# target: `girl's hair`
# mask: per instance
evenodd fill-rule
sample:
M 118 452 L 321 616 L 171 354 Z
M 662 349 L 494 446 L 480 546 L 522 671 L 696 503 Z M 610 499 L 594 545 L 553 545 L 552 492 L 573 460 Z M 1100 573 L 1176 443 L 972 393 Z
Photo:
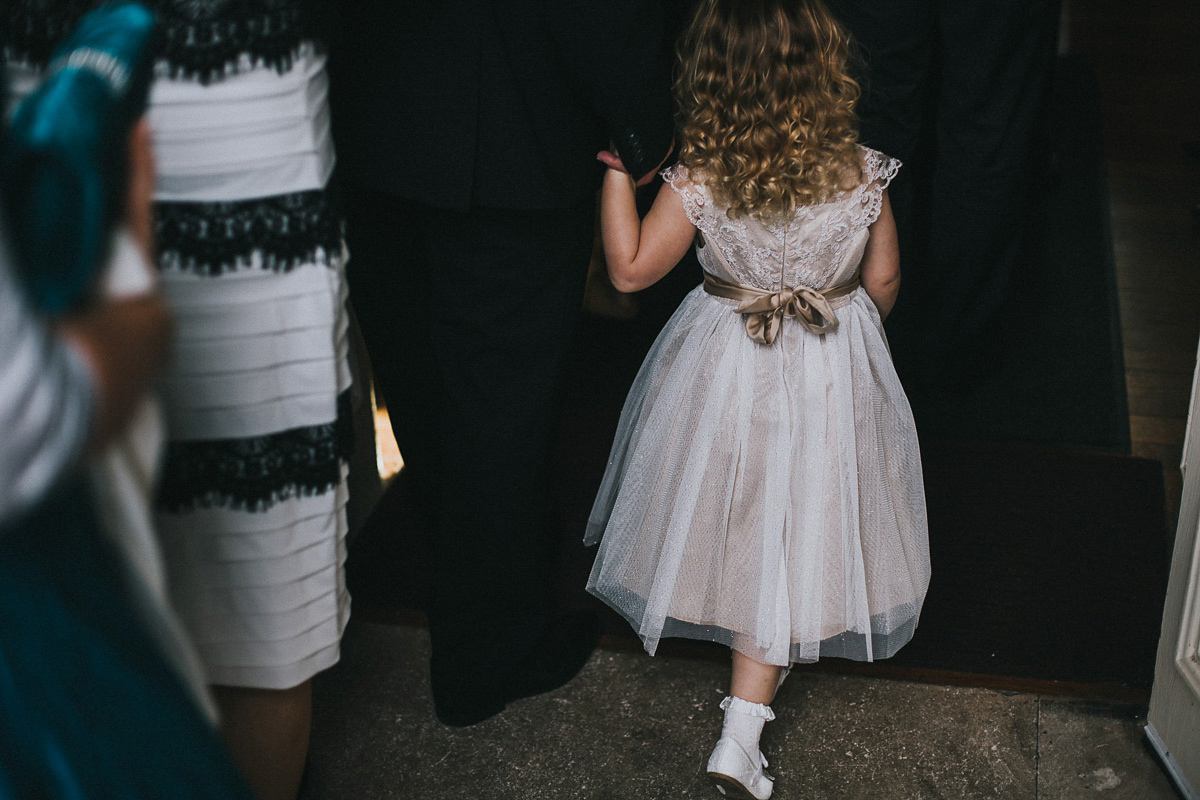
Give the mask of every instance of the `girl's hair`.
M 678 47 L 680 65 L 674 88 L 680 116 L 681 164 L 705 181 L 716 198 L 729 204 L 729 216 L 751 215 L 766 220 L 790 216 L 796 207 L 821 202 L 862 180 L 854 107 L 860 88 L 847 72 L 850 39 L 819 0 L 702 0 Z

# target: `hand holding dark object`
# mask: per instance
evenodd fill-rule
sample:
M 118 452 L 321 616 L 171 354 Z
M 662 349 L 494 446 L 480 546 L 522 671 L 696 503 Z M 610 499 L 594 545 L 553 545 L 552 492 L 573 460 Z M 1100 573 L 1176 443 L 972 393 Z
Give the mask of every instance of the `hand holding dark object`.
M 610 144 L 610 149 L 600 151 L 596 158 L 608 168 L 626 174 L 630 174 L 616 151 Z M 635 186 L 643 186 L 651 182 L 669 158 L 674 149 L 674 139 L 667 152 L 655 167 L 644 175 L 635 179 Z

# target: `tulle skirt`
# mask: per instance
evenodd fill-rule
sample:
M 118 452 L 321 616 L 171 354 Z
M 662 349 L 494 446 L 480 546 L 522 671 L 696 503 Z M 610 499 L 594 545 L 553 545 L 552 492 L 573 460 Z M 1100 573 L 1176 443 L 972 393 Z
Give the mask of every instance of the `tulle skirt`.
M 831 656 L 867 660 L 891 656 L 913 636 L 930 576 L 926 517 L 918 443 L 910 409 L 893 367 L 876 308 L 862 290 L 838 311 L 839 328 L 816 336 L 789 318 L 773 346 L 757 344 L 746 335 L 742 318 L 729 305 L 697 289 L 688 295 L 654 344 L 631 388 L 588 527 L 588 542 L 603 536 L 587 589 L 623 614 L 653 654 L 661 637 L 678 636 L 722 642 L 763 663 L 786 665 Z

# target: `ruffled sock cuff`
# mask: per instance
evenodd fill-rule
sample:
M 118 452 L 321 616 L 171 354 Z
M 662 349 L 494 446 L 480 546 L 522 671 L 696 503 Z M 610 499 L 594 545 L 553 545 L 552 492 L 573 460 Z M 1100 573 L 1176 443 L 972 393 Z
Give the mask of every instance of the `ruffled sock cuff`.
M 720 704 L 720 709 L 728 711 L 732 711 L 754 717 L 761 718 L 765 721 L 771 721 L 775 719 L 775 714 L 769 705 L 754 703 L 732 695 L 727 695 Z

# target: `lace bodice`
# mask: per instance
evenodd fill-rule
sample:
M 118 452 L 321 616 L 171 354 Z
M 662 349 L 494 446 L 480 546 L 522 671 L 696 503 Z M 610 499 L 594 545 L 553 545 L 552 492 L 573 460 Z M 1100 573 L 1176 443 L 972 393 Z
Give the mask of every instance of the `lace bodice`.
M 880 215 L 883 191 L 899 169 L 900 162 L 877 151 L 862 147 L 863 175 L 860 185 L 826 202 L 798 208 L 793 217 L 766 225 L 750 216 L 729 217 L 726 206 L 717 203 L 704 183 L 679 164 L 663 172 L 664 179 L 681 197 L 686 215 L 703 236 L 704 243 L 696 248 L 703 269 L 726 280 L 766 290 L 800 286 L 822 289 L 842 283 L 854 273 L 862 258 L 868 236 L 867 228 Z

